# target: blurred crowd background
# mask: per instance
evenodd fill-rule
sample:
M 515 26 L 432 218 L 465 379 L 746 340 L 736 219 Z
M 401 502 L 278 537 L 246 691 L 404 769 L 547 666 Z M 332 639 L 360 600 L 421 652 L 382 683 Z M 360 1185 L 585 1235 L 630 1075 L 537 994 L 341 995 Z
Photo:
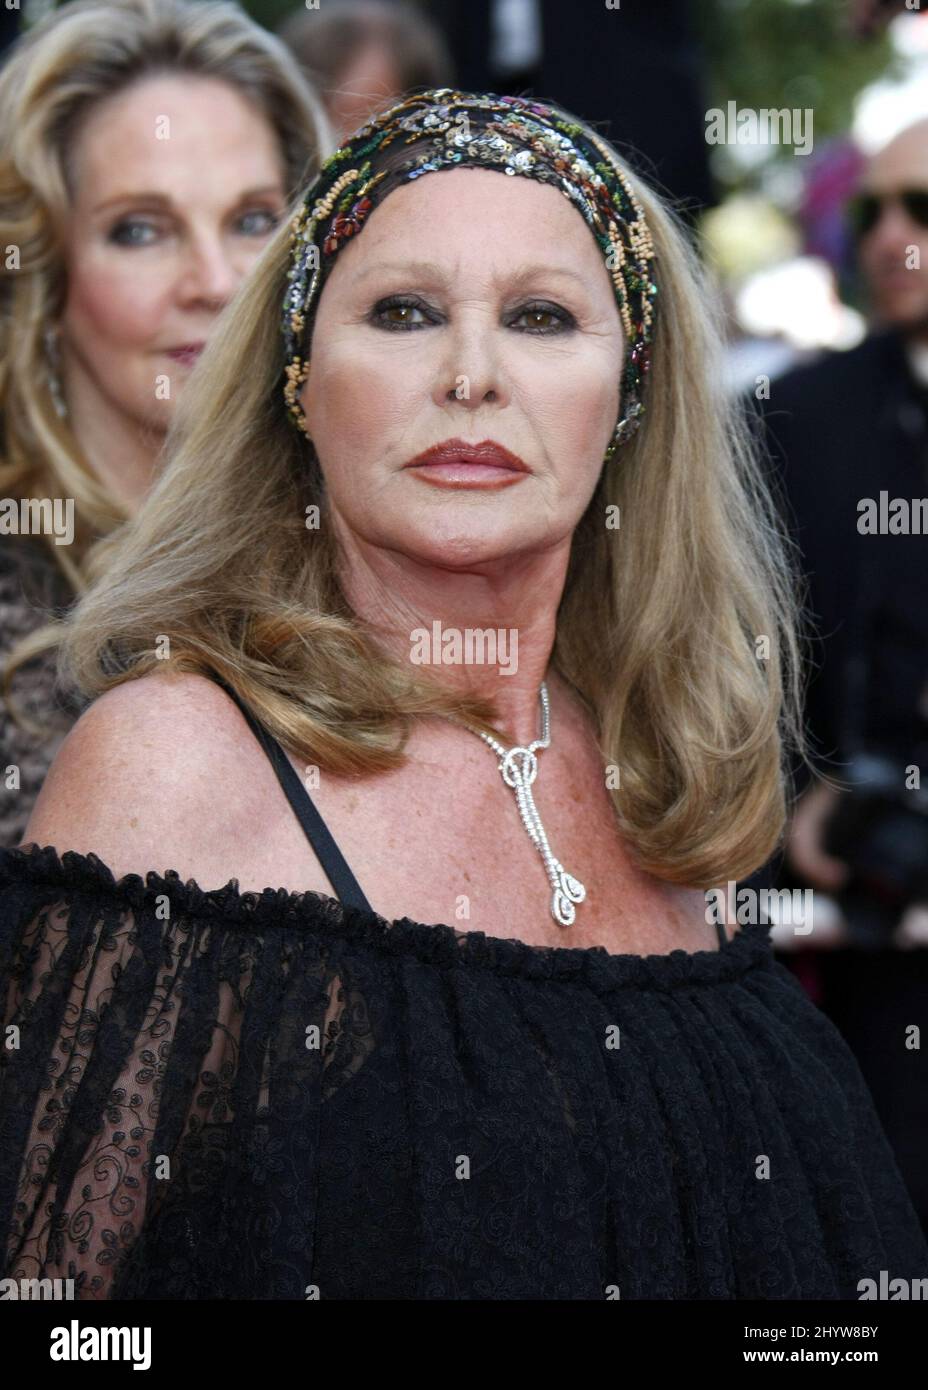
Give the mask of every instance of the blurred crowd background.
M 742 396 L 757 430 L 806 588 L 808 659 L 807 719 L 820 775 L 795 768 L 796 806 L 783 852 L 749 882 L 778 891 L 769 900 L 779 958 L 839 1026 L 859 1059 L 924 1225 L 928 1231 L 928 1079 L 917 1040 L 900 1054 L 899 1036 L 925 1022 L 928 988 L 928 748 L 928 271 L 921 266 L 928 253 L 928 16 L 914 0 L 488 0 L 326 0 L 299 7 L 282 0 L 247 0 L 243 9 L 288 46 L 326 107 L 337 141 L 402 92 L 418 87 L 449 85 L 550 98 L 594 122 L 670 201 L 687 223 L 727 309 L 726 389 Z M 0 9 L 4 47 L 53 7 L 47 0 L 25 0 L 20 10 Z M 738 113 L 790 113 L 790 138 L 764 139 L 760 124 L 731 139 Z M 786 894 L 813 889 L 813 929 L 797 931 L 782 907 Z M 862 499 L 871 499 L 882 522 L 871 535 L 859 525 Z M 725 143 L 709 139 L 711 112 L 725 116 Z

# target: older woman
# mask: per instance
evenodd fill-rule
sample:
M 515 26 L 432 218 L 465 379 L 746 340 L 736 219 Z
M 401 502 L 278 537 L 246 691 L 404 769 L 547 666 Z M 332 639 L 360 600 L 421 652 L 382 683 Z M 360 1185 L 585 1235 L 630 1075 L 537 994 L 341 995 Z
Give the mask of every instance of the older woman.
M 183 0 L 79 0 L 55 10 L 19 38 L 0 73 L 0 239 L 5 247 L 0 324 L 0 498 L 0 647 L 5 681 L 0 706 L 0 844 L 18 843 L 53 755 L 81 707 L 73 693 L 56 690 L 46 622 L 81 593 L 106 560 L 97 543 L 136 510 L 155 477 L 167 426 L 218 318 L 329 148 L 329 131 L 318 101 L 285 47 L 231 3 L 188 4 Z
M 0 983 L 7 1028 L 0 1077 L 0 1236 L 8 1276 L 72 1273 L 80 1297 L 429 1298 L 855 1298 L 861 1278 L 928 1274 L 928 1249 L 850 1052 L 773 956 L 763 923 L 716 933 L 703 893 L 762 864 L 784 825 L 783 740 L 795 737 L 795 643 L 790 580 L 755 466 L 716 389 L 716 322 L 674 219 L 592 131 L 556 107 L 441 88 L 400 101 L 329 159 L 291 226 L 272 240 L 178 411 L 165 474 L 123 538 L 106 578 L 82 601 L 63 650 L 67 671 L 94 700 L 59 752 L 21 846 L 0 854 Z

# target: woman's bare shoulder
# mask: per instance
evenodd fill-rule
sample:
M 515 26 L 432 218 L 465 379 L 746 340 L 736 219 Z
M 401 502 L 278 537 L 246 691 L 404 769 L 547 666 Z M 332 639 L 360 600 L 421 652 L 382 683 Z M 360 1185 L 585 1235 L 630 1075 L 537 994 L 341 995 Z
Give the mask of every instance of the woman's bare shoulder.
M 191 865 L 208 864 L 221 812 L 225 833 L 234 840 L 236 823 L 250 824 L 265 782 L 248 774 L 264 757 L 236 704 L 216 683 L 205 676 L 164 671 L 122 683 L 94 700 L 69 732 L 51 765 L 21 842 L 98 855 L 116 875 L 170 867 L 189 874 Z

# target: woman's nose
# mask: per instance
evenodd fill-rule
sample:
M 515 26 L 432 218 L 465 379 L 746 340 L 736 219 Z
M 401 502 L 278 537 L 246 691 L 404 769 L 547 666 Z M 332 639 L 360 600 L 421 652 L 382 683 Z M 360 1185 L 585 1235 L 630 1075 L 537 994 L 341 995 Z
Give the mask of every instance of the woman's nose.
M 442 358 L 438 387 L 440 403 L 457 400 L 475 407 L 486 401 L 498 401 L 504 399 L 507 392 L 504 354 L 499 339 L 499 330 L 494 323 L 484 322 L 467 324 L 449 334 L 446 350 Z
M 201 238 L 188 249 L 182 275 L 182 292 L 185 298 L 208 301 L 212 305 L 222 307 L 231 297 L 240 283 L 241 273 L 235 265 L 218 235 Z

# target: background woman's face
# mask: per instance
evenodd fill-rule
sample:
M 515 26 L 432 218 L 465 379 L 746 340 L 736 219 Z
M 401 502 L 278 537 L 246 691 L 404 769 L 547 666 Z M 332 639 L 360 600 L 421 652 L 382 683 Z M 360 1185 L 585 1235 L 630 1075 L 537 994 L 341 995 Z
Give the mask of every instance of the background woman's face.
M 591 498 L 618 413 L 624 336 L 605 257 L 578 212 L 558 189 L 487 169 L 442 170 L 397 188 L 375 209 L 360 234 L 341 250 L 319 300 L 311 345 L 310 372 L 301 397 L 337 524 L 364 542 L 452 568 L 549 547 L 569 537 Z M 432 486 L 405 464 L 423 450 L 453 437 L 474 444 L 489 438 L 519 456 L 531 470 L 512 485 L 486 490 Z
M 274 127 L 229 84 L 216 79 L 167 75 L 147 78 L 94 106 L 80 130 L 73 151 L 74 202 L 66 234 L 67 302 L 60 326 L 66 392 L 78 388 L 143 425 L 165 430 L 175 402 L 196 359 L 170 356 L 170 350 L 207 341 L 221 310 L 265 246 L 276 223 L 286 211 L 283 162 Z M 164 400 L 166 377 L 171 397 Z

